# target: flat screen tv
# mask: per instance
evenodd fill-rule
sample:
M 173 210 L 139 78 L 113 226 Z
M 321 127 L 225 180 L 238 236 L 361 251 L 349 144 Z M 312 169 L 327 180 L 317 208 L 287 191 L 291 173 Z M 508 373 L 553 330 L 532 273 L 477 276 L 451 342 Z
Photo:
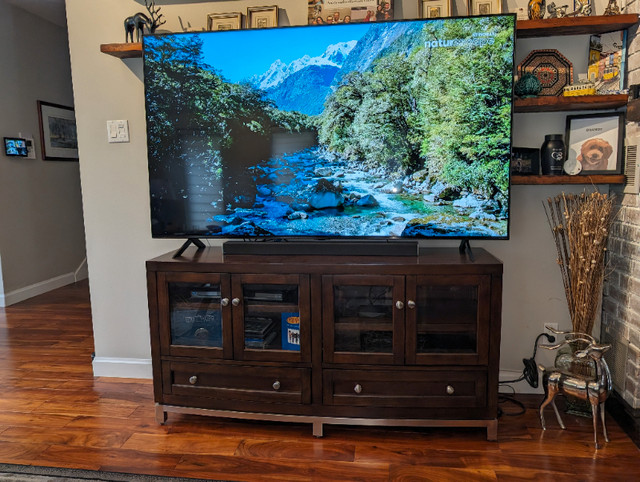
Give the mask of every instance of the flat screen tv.
M 512 14 L 488 16 L 168 34 L 144 36 L 143 47 L 152 233 L 153 237 L 286 238 L 398 239 L 419 238 L 504 239 L 509 236 L 510 165 L 515 18 Z

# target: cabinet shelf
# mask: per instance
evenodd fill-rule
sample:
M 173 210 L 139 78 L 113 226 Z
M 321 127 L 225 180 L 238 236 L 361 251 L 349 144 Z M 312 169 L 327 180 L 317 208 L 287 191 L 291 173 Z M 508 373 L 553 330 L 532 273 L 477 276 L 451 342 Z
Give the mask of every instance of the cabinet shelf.
M 511 185 L 551 185 L 574 184 L 624 184 L 626 177 L 622 174 L 605 174 L 603 175 L 578 175 L 574 176 L 564 175 L 559 176 L 555 175 L 523 175 L 525 176 L 511 175 Z
M 544 96 L 520 99 L 514 99 L 514 113 L 552 112 L 586 110 L 613 109 L 624 107 L 628 101 L 628 94 L 615 94 L 613 95 L 591 95 L 574 97 L 554 96 Z
M 119 43 L 101 44 L 100 49 L 101 52 L 121 59 L 128 58 L 142 58 L 142 44 L 138 42 L 136 43 Z
M 517 38 L 528 38 L 550 36 L 579 35 L 586 34 L 593 35 L 627 29 L 637 23 L 638 19 L 638 14 L 621 14 L 623 15 L 574 17 L 557 18 L 537 20 L 527 20 L 517 21 L 517 27 L 516 34 Z

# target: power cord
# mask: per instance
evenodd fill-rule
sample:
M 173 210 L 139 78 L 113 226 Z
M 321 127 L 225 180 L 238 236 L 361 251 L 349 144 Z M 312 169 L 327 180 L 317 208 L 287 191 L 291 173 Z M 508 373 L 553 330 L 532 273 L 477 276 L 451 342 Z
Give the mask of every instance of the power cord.
M 505 384 L 516 383 L 526 379 L 528 384 L 534 388 L 538 388 L 538 372 L 537 365 L 535 361 L 535 357 L 537 352 L 538 344 L 539 339 L 544 336 L 551 343 L 555 342 L 555 337 L 546 333 L 540 333 L 537 337 L 534 343 L 534 347 L 532 357 L 528 359 L 523 359 L 524 367 L 522 375 L 518 378 L 514 380 L 507 380 L 498 382 L 500 385 Z M 520 407 L 520 411 L 512 413 L 510 412 L 504 412 L 501 407 L 498 410 L 498 418 L 503 415 L 514 416 L 525 414 L 526 409 L 523 403 L 514 398 L 515 390 L 513 387 L 509 387 L 514 392 L 511 394 L 499 394 L 498 403 L 510 402 Z
M 538 388 L 538 372 L 537 365 L 535 361 L 535 357 L 537 352 L 538 344 L 539 339 L 544 336 L 551 343 L 555 342 L 555 337 L 546 333 L 540 333 L 537 337 L 534 343 L 533 356 L 529 359 L 523 359 L 524 366 L 523 373 L 518 379 L 501 381 L 498 384 L 504 384 L 515 383 L 526 380 L 532 388 Z

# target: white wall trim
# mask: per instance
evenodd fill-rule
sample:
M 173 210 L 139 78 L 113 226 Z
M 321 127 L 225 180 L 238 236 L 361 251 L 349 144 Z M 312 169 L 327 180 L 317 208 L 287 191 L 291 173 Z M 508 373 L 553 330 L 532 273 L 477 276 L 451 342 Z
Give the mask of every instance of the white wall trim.
M 6 293 L 0 293 L 0 307 L 5 307 L 25 300 L 30 298 L 70 284 L 75 282 L 75 273 L 67 273 L 62 275 L 43 281 Z
M 151 359 L 125 358 L 95 357 L 93 361 L 93 368 L 94 376 L 99 377 L 133 378 L 152 379 L 152 364 Z

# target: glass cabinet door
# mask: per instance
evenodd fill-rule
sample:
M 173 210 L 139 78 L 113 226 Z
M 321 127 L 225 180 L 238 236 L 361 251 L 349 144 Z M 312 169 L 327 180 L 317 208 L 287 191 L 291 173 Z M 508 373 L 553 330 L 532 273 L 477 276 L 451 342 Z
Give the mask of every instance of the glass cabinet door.
M 168 320 L 161 336 L 172 355 L 186 355 L 196 348 L 211 352 L 204 356 L 216 357 L 231 356 L 232 345 L 229 314 L 222 313 L 229 301 L 224 295 L 229 289 L 221 276 L 204 276 L 193 273 L 171 274 L 165 282 L 166 290 L 166 297 L 164 301 L 167 305 Z
M 373 363 L 400 363 L 403 356 L 403 277 L 355 276 L 335 276 L 324 278 L 324 294 L 327 298 L 324 320 L 325 361 L 344 363 L 358 362 Z
M 488 278 L 480 276 L 456 276 L 428 277 L 419 277 L 416 286 L 409 282 L 408 297 L 413 298 L 408 301 L 409 308 L 407 312 L 407 363 L 448 363 L 454 359 L 460 363 L 465 359 L 470 363 L 486 363 L 487 345 L 487 333 L 479 331 L 479 327 L 487 324 L 478 322 L 483 318 L 489 316 L 489 307 L 478 300 L 488 300 L 489 287 Z
M 307 276 L 289 275 L 238 275 L 233 278 L 233 290 L 234 296 L 232 300 L 235 331 L 236 335 L 235 352 L 236 358 L 247 360 L 284 360 L 297 361 L 310 360 L 309 303 L 300 300 L 308 297 L 308 280 Z

